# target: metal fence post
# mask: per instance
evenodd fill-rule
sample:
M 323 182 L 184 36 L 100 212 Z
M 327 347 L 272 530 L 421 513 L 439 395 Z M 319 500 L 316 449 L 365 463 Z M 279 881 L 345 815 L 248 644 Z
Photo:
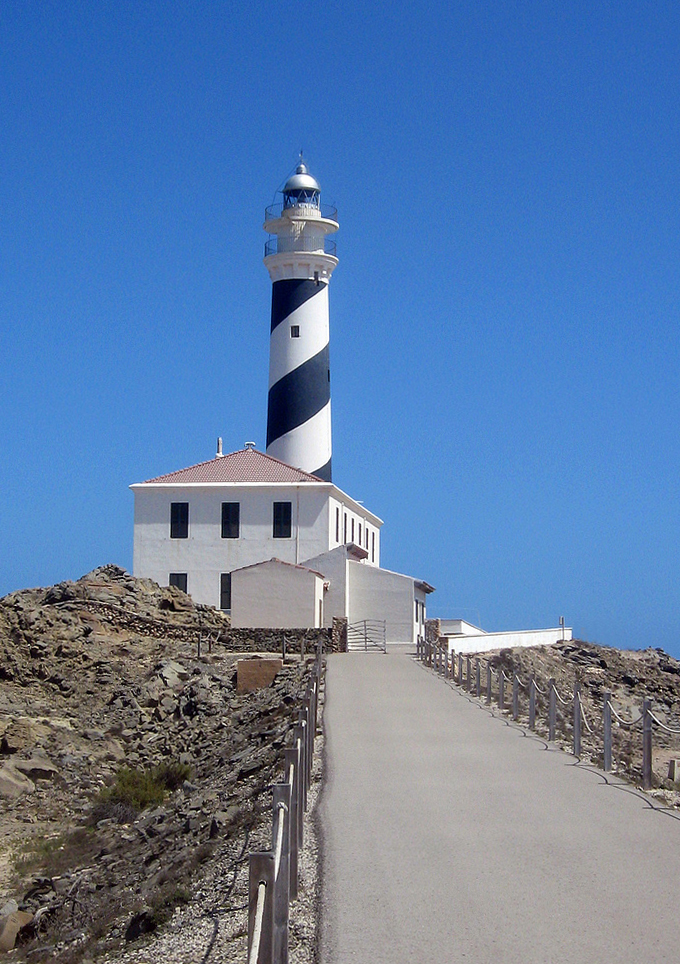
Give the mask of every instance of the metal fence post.
M 290 847 L 289 862 L 289 887 L 291 900 L 297 899 L 298 881 L 298 856 L 300 828 L 299 823 L 299 795 L 298 791 L 299 771 L 299 749 L 297 745 L 292 748 L 287 748 L 284 753 L 286 774 L 289 779 L 291 764 L 293 768 L 291 791 L 289 827 L 289 843 Z
M 513 679 L 513 709 L 512 714 L 514 720 L 517 720 L 519 715 L 519 678 L 515 672 Z
M 504 688 L 505 676 L 502 667 L 499 671 L 499 682 L 498 705 L 501 710 L 505 709 L 504 708 Z
M 551 678 L 549 682 L 549 741 L 553 742 L 555 738 L 556 720 L 556 700 L 555 679 Z
M 462 668 L 463 664 L 463 659 L 462 654 L 458 653 L 458 685 L 462 687 L 463 681 L 463 672 Z
M 606 773 L 612 770 L 612 732 L 611 728 L 612 724 L 611 699 L 611 693 L 606 691 L 604 695 L 603 716 L 604 752 L 604 769 Z
M 299 747 L 300 753 L 299 760 L 298 783 L 299 805 L 299 842 L 301 847 L 303 842 L 303 830 L 304 826 L 303 815 L 306 810 L 306 781 L 305 777 L 306 769 L 306 756 L 307 752 L 306 741 L 306 728 L 304 722 L 301 722 L 295 727 L 294 734 L 296 741 L 299 740 Z
M 282 843 L 279 863 L 274 885 L 273 938 L 273 951 L 275 964 L 288 964 L 288 933 L 290 890 L 289 844 L 290 830 L 290 810 L 291 788 L 288 783 L 273 785 L 273 813 L 272 844 L 276 855 L 277 850 L 278 820 L 283 819 Z
M 536 693 L 536 686 L 534 677 L 532 675 L 530 682 L 529 705 L 529 729 L 533 731 L 535 728 Z
M 481 678 L 480 661 L 478 657 L 476 659 L 475 675 L 476 677 L 476 697 L 480 699 L 481 691 Z
M 650 700 L 644 698 L 643 705 L 643 758 L 642 767 L 643 789 L 648 790 L 652 788 L 652 721 L 650 712 L 652 704 Z
M 275 856 L 273 852 L 259 852 L 250 854 L 249 863 L 248 937 L 248 957 L 250 958 L 253 943 L 259 941 L 259 949 L 256 960 L 258 964 L 273 964 L 274 894 L 274 870 Z M 255 930 L 256 914 L 260 885 L 264 885 L 264 910 L 261 929 L 258 935 Z
M 581 752 L 581 713 L 580 690 L 579 683 L 575 680 L 573 692 L 573 708 L 574 712 L 573 721 L 573 753 L 576 758 L 580 758 Z
M 468 692 L 471 692 L 472 687 L 471 666 L 471 657 L 467 655 L 466 660 L 466 687 L 465 687 Z
M 492 674 L 491 667 L 490 663 L 487 663 L 487 673 L 486 696 L 486 701 L 490 706 L 492 699 Z

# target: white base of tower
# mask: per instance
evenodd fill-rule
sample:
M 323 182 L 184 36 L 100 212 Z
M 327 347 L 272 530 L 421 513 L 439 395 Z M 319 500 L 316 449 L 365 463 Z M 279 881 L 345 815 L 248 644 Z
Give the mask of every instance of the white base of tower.
M 311 418 L 291 431 L 279 437 L 267 447 L 267 454 L 304 471 L 312 473 L 326 465 L 331 457 L 331 405 L 329 401 L 324 408 Z

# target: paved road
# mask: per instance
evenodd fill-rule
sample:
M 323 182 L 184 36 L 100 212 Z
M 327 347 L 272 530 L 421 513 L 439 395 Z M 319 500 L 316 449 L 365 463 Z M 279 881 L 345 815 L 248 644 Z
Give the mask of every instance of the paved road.
M 336 655 L 329 658 L 325 710 L 327 777 L 320 814 L 323 835 L 322 964 L 426 964 L 430 962 L 478 964 L 654 964 L 678 959 L 680 900 L 680 821 L 648 808 L 638 795 L 605 783 L 604 775 L 575 766 L 573 758 L 507 726 L 402 653 Z

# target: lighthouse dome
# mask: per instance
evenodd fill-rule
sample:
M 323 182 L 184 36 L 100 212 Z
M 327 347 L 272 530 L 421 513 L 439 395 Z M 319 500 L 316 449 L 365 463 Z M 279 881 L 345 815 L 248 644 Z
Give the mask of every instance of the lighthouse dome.
M 286 182 L 283 189 L 283 194 L 295 194 L 301 191 L 308 192 L 320 192 L 320 187 L 316 179 L 310 174 L 306 165 L 301 161 L 297 167 L 295 173 Z
M 315 178 L 311 176 L 306 165 L 301 160 L 295 172 L 286 182 L 283 188 L 283 209 L 302 207 L 320 209 L 320 187 Z

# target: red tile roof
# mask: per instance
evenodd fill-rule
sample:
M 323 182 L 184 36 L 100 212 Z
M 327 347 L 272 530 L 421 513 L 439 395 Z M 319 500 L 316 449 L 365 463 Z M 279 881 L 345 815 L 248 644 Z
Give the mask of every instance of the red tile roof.
M 246 448 L 173 472 L 150 479 L 143 483 L 236 483 L 257 482 L 262 483 L 283 482 L 288 483 L 311 482 L 324 482 L 320 478 L 251 448 Z

